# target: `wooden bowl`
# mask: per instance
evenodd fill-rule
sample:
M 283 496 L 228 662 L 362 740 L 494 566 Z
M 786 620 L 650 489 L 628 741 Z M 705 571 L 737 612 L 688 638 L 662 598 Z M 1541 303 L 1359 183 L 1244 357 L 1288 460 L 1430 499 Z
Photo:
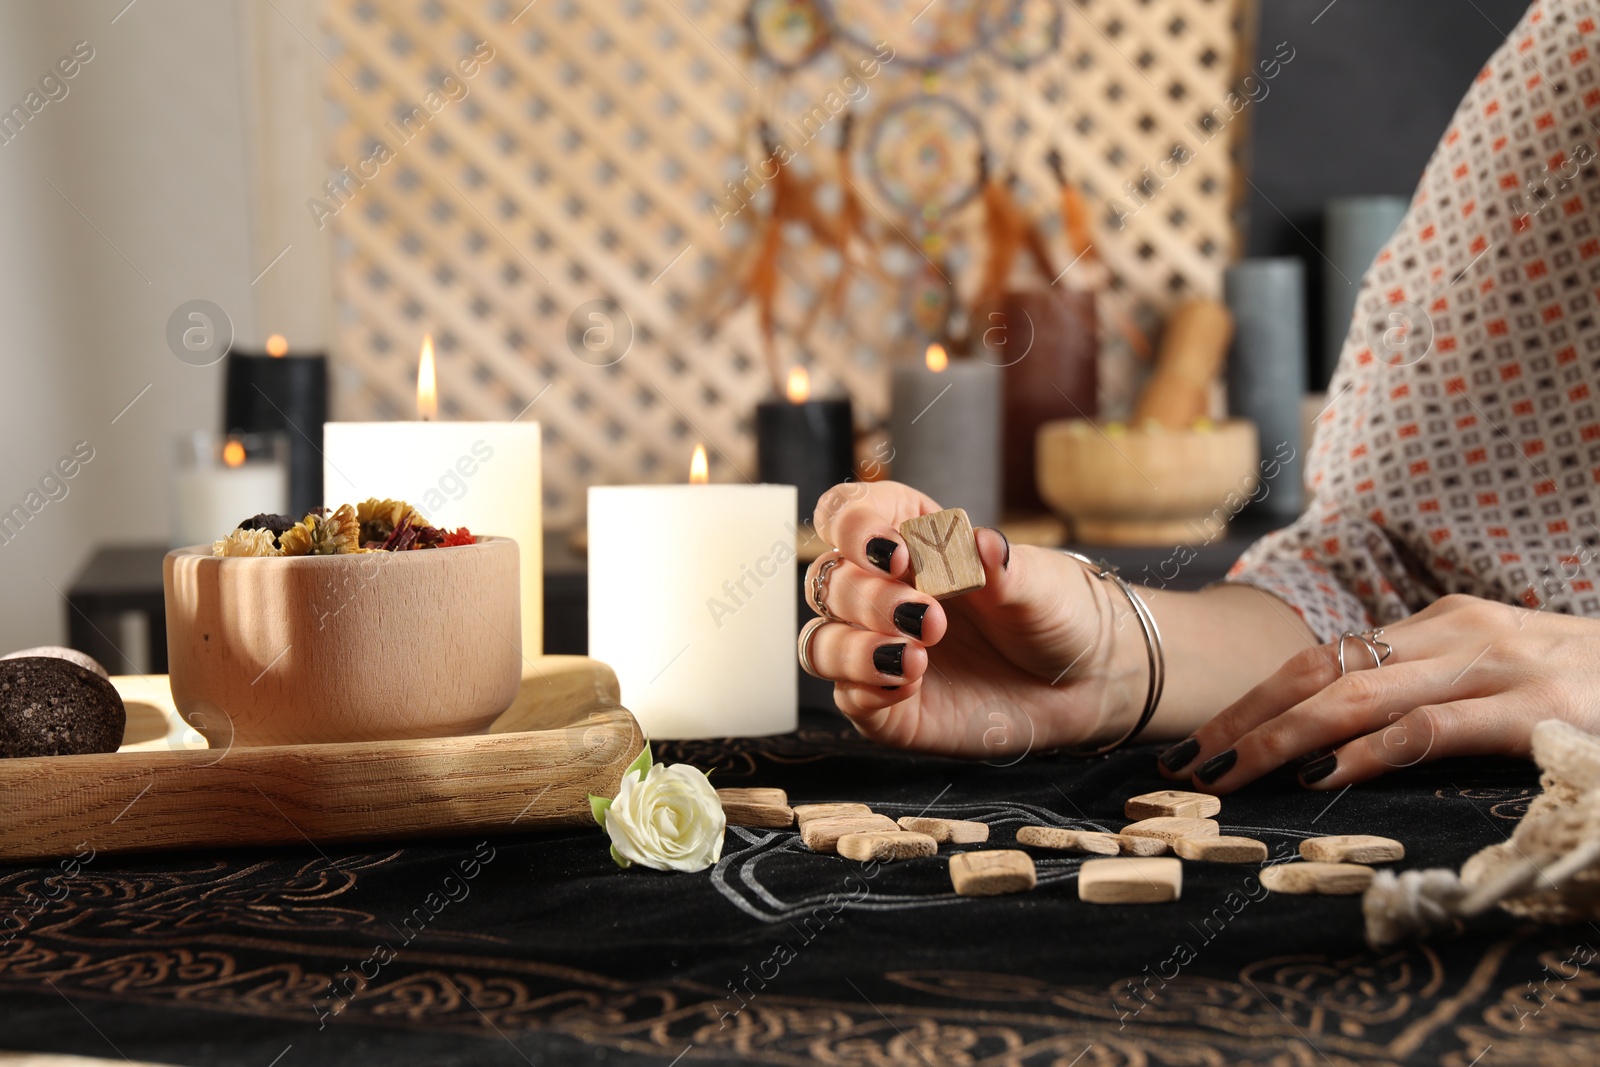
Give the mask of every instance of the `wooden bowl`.
M 282 558 L 212 557 L 209 545 L 180 548 L 164 557 L 164 580 L 171 687 L 177 711 L 213 748 L 427 738 L 479 733 L 514 702 L 521 672 L 518 548 L 513 539 L 486 536 L 473 545 L 400 552 Z
M 1072 524 L 1076 541 L 1116 545 L 1168 545 L 1201 543 L 1219 537 L 1256 488 L 1259 480 L 1257 429 L 1251 421 L 1230 420 L 1205 431 L 1149 430 L 1100 426 L 1082 419 L 1054 421 L 1041 427 L 1036 441 L 1039 493 L 1054 512 Z

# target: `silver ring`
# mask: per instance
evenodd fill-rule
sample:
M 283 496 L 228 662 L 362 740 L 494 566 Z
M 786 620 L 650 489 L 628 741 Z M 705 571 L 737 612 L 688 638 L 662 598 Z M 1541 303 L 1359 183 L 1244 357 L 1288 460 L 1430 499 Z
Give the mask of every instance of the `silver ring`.
M 835 548 L 831 557 L 819 561 L 817 568 L 811 579 L 811 589 L 814 606 L 820 616 L 827 621 L 838 622 L 845 622 L 827 606 L 826 597 L 828 582 L 832 569 L 844 560 L 841 553 Z
M 1345 631 L 1340 636 L 1338 644 L 1338 665 L 1340 677 L 1344 676 L 1348 670 L 1346 659 L 1345 644 L 1347 640 L 1357 640 L 1373 659 L 1374 668 L 1381 666 L 1393 653 L 1393 645 L 1378 639 L 1384 632 L 1382 628 L 1361 632 Z
M 813 667 L 810 655 L 810 644 L 817 630 L 828 623 L 827 619 L 819 616 L 808 621 L 802 629 L 798 638 L 798 654 L 799 664 L 806 674 L 819 679 L 823 678 Z

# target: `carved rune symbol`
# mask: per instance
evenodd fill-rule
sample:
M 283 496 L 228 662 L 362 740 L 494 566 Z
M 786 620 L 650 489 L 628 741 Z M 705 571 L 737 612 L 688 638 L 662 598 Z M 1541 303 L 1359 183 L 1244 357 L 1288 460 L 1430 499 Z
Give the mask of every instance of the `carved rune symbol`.
M 956 581 L 955 571 L 948 557 L 947 549 L 956 530 L 960 524 L 960 517 L 952 513 L 948 526 L 936 542 L 915 529 L 903 531 L 907 536 L 912 537 L 933 549 L 945 569 L 948 580 L 952 582 Z
M 955 508 L 906 520 L 899 528 L 911 556 L 918 590 L 938 600 L 984 588 L 985 574 L 968 515 L 961 509 Z

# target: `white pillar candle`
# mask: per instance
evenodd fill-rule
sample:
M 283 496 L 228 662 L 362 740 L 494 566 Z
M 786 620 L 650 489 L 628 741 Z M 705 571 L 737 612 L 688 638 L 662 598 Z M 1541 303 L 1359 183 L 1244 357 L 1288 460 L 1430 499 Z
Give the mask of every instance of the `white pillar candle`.
M 227 536 L 239 523 L 258 514 L 282 512 L 288 505 L 289 481 L 283 440 L 259 435 L 226 436 L 201 431 L 178 440 L 171 474 L 172 542 L 175 548 L 206 544 Z
M 411 504 L 436 527 L 467 527 L 476 535 L 496 535 L 515 539 L 520 549 L 521 646 L 525 658 L 542 653 L 542 540 L 540 456 L 541 432 L 538 423 L 470 422 L 409 422 L 329 423 L 324 428 L 324 494 L 327 505 L 356 504 L 370 497 L 401 499 Z
M 241 522 L 261 513 L 276 513 L 286 506 L 288 491 L 287 469 L 280 462 L 248 463 L 238 467 L 197 467 L 176 472 L 173 483 L 174 543 L 181 547 L 210 543 L 226 536 Z
M 760 736 L 792 731 L 797 723 L 795 488 L 787 485 L 700 485 L 590 487 L 588 494 L 589 655 L 612 666 L 620 681 L 622 700 L 652 740 Z

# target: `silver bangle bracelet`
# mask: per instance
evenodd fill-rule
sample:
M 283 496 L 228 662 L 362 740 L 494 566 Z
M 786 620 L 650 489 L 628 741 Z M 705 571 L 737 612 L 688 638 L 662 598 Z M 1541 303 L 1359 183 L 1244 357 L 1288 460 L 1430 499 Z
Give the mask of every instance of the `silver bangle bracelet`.
M 1110 744 L 1090 750 L 1068 750 L 1070 755 L 1086 757 L 1104 755 L 1130 744 L 1148 725 L 1154 715 L 1164 688 L 1165 661 L 1160 632 L 1153 615 L 1133 586 L 1112 567 L 1104 562 L 1098 563 L 1083 555 L 1070 550 L 1061 550 L 1067 555 L 1088 567 L 1096 577 L 1110 581 L 1117 585 L 1127 598 L 1142 629 L 1146 644 L 1149 669 L 1149 684 L 1144 707 L 1136 723 L 1125 735 Z

